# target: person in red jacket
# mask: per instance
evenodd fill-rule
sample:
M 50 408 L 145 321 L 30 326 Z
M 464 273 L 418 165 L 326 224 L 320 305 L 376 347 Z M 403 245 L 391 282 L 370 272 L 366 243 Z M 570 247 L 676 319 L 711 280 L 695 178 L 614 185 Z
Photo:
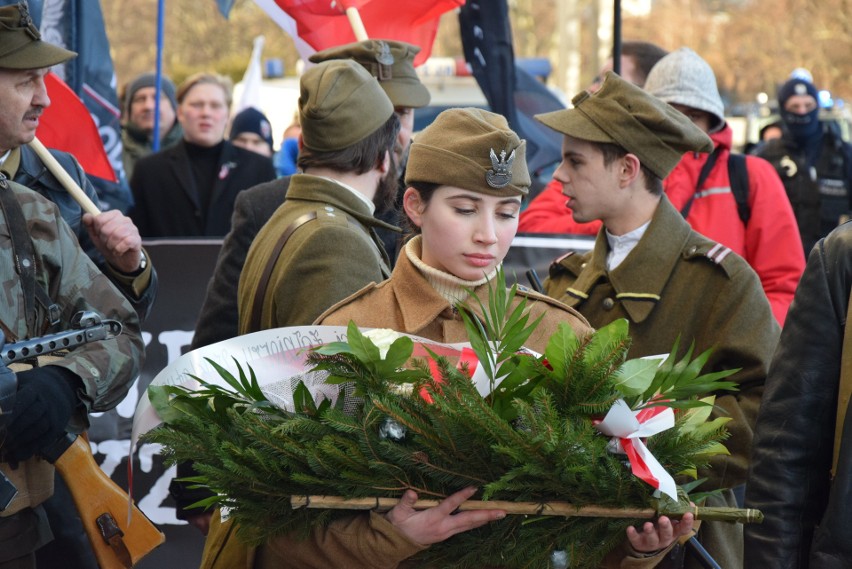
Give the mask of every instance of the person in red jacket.
M 664 181 L 664 190 L 671 203 L 682 213 L 695 231 L 726 246 L 747 260 L 759 277 L 776 319 L 782 326 L 805 264 L 805 257 L 795 218 L 783 185 L 773 167 L 762 159 L 752 156 L 745 157 L 748 176 L 748 221 L 742 220 L 732 190 L 727 166 L 734 134 L 723 118 L 724 107 L 718 92 L 714 73 L 708 64 L 692 50 L 683 47 L 661 59 L 649 73 L 645 86 L 646 90 L 686 114 L 712 138 L 715 148 L 713 153 L 687 153 Z M 561 192 L 561 184 L 551 182 L 520 217 L 519 232 L 596 234 L 601 222 L 579 223 L 574 220 Z M 713 155 L 713 161 L 703 182 L 699 185 L 702 170 Z

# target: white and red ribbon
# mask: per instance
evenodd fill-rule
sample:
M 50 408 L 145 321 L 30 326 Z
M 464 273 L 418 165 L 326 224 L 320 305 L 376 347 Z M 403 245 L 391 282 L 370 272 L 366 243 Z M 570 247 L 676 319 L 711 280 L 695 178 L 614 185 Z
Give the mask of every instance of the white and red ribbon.
M 673 427 L 675 422 L 674 413 L 670 407 L 656 406 L 643 409 L 637 412 L 632 411 L 624 400 L 619 399 L 613 406 L 602 421 L 595 427 L 602 433 L 612 437 L 619 450 L 627 455 L 633 474 L 653 487 L 677 500 L 676 484 L 673 478 L 656 459 L 644 444 L 643 439 Z

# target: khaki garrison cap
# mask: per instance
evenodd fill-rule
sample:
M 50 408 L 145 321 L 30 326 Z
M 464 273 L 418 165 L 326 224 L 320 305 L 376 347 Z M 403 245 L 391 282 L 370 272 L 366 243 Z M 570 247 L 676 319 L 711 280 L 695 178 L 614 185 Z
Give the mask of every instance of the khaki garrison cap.
M 29 14 L 26 2 L 0 8 L 0 68 L 13 69 L 37 69 L 46 68 L 66 61 L 76 56 L 76 53 L 41 40 L 41 34 L 34 24 Z
M 457 187 L 494 196 L 526 195 L 531 182 L 525 157 L 526 142 L 510 129 L 504 116 L 475 108 L 454 108 L 441 112 L 431 125 L 418 134 L 411 146 L 405 179 L 406 185 L 415 182 L 424 182 Z
M 375 79 L 361 66 L 350 60 L 331 60 L 306 70 L 300 81 L 300 97 L 298 102 L 303 144 L 310 150 L 321 152 L 330 152 L 344 149 L 364 139 L 383 125 L 394 113 L 393 105 Z
M 420 52 L 420 48 L 414 45 L 397 41 L 372 39 L 343 45 L 317 52 L 308 59 L 314 63 L 339 59 L 351 59 L 363 66 L 369 73 L 375 77 L 395 107 L 418 108 L 428 105 L 431 99 L 428 89 L 420 82 L 413 64 L 415 56 Z
M 641 163 L 662 179 L 666 177 L 688 151 L 710 152 L 714 149 L 711 139 L 685 116 L 674 108 L 611 72 L 607 72 L 601 88 L 593 95 L 585 91 L 575 96 L 572 102 L 575 108 L 536 115 L 536 120 L 557 131 L 585 141 L 617 144 L 638 157 Z

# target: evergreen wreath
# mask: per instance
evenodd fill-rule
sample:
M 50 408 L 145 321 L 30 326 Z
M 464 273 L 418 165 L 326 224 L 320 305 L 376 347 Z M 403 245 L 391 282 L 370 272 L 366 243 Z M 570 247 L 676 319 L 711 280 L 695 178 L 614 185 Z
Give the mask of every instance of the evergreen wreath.
M 337 496 L 347 500 L 366 498 L 373 508 L 383 498 L 399 498 L 408 487 L 422 498 L 440 499 L 471 484 L 481 489 L 475 498 L 486 501 L 531 502 L 541 506 L 529 515 L 513 515 L 433 545 L 413 558 L 425 565 L 460 569 L 496 566 L 509 568 L 547 567 L 554 551 L 567 551 L 568 567 L 597 567 L 606 554 L 625 540 L 625 527 L 647 520 L 635 510 L 674 514 L 688 510 L 688 485 L 680 486 L 680 503 L 660 504 L 653 488 L 632 474 L 624 455 L 610 452 L 610 439 L 594 427 L 620 398 L 633 410 L 662 405 L 676 410 L 675 426 L 647 439 L 647 447 L 661 464 L 680 480 L 694 478 L 712 455 L 723 453 L 727 418 L 709 419 L 716 391 L 736 389 L 726 378 L 738 370 L 700 374 L 711 352 L 676 359 L 677 344 L 665 361 L 626 358 L 629 341 L 626 320 L 617 321 L 582 339 L 562 323 L 541 356 L 526 353 L 522 347 L 539 321 L 530 322 L 523 298 L 512 310 L 516 288 L 507 289 L 501 272 L 491 286 L 482 321 L 461 304 L 470 343 L 492 384 L 491 393 L 483 398 L 472 383 L 466 365 L 457 366 L 432 353 L 439 372 L 437 379 L 425 358 L 412 358 L 414 342 L 401 334 L 382 353 L 375 343 L 350 322 L 346 341 L 320 346 L 308 356 L 313 369 L 328 372 L 328 383 L 340 384 L 341 394 L 334 403 L 327 399 L 316 401 L 303 383 L 295 390 L 296 412 L 279 409 L 265 397 L 251 369 L 238 366 L 237 377 L 208 359 L 231 389 L 203 382 L 200 391 L 173 386 L 149 387 L 149 398 L 165 424 L 144 436 L 148 441 L 162 444 L 169 461 L 193 461 L 200 476 L 188 480 L 212 490 L 215 496 L 198 504 L 227 506 L 245 540 L 257 544 L 286 531 L 306 535 L 312 527 L 353 513 L 348 510 L 303 508 L 311 496 Z M 623 518 L 540 515 L 553 502 L 571 504 L 568 510 L 590 506 L 626 510 Z

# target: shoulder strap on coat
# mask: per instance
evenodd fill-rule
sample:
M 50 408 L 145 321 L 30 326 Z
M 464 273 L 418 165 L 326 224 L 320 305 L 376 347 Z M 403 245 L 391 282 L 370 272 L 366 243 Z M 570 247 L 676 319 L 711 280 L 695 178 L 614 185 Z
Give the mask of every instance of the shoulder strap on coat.
M 848 302 L 842 349 L 836 420 L 831 474 L 832 479 L 836 473 L 838 462 L 844 423 L 852 393 L 852 327 L 850 327 L 850 319 L 852 319 L 852 302 Z M 852 298 L 852 290 L 849 298 Z
M 256 331 L 260 330 L 262 310 L 266 292 L 272 272 L 283 249 L 285 244 L 296 230 L 303 225 L 318 218 L 315 211 L 311 211 L 295 219 L 285 230 L 281 235 L 274 248 L 269 258 L 259 281 L 257 290 L 253 301 L 250 322 L 250 331 Z

